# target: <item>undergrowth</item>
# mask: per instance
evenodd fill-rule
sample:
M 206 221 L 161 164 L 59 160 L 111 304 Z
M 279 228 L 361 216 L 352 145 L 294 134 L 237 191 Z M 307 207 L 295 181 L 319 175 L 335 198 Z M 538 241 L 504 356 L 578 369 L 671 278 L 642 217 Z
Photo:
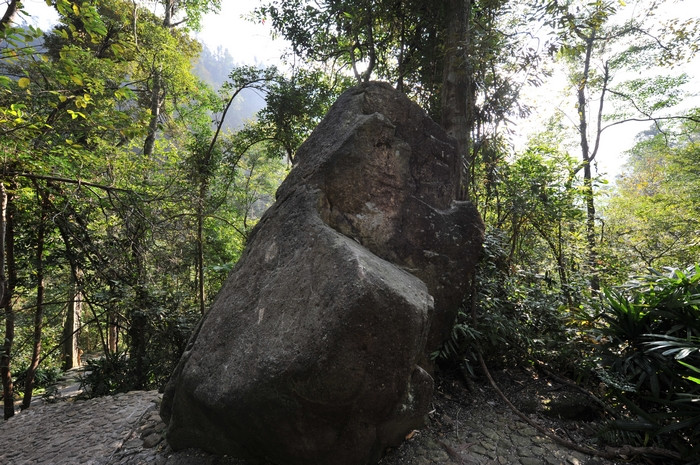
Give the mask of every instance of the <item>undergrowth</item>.
M 485 257 L 478 267 L 470 295 L 459 310 L 449 338 L 432 356 L 441 365 L 462 366 L 474 377 L 478 351 L 482 353 L 490 366 L 530 366 L 541 363 L 595 390 L 615 415 L 608 418 L 598 435 L 607 444 L 669 449 L 681 455 L 683 461 L 700 463 L 700 265 L 684 270 L 650 271 L 622 286 L 606 289 L 598 296 L 585 292 L 582 286 L 572 292 L 571 282 L 567 294 L 577 296 L 574 305 L 563 290 L 538 274 L 512 269 L 507 265 L 506 246 L 496 233 L 487 236 L 484 246 Z

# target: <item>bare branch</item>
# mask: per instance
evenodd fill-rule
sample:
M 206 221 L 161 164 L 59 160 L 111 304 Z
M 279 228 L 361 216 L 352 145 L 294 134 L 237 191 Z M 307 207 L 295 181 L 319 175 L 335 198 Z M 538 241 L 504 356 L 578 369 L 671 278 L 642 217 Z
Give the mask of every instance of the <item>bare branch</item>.
M 599 106 L 597 118 L 597 126 L 596 137 L 595 141 L 594 148 L 588 160 L 594 160 L 596 156 L 599 149 L 602 131 L 601 129 L 603 112 L 606 91 L 608 91 L 608 84 L 610 79 L 609 72 L 609 66 L 607 61 L 604 65 L 604 69 L 603 86 L 600 97 L 599 102 Z
M 107 186 L 99 184 L 83 181 L 79 179 L 75 179 L 51 176 L 41 175 L 29 173 L 15 172 L 6 173 L 7 176 L 15 176 L 24 177 L 30 179 L 38 179 L 57 182 L 81 185 L 97 188 L 106 191 L 110 191 L 133 192 L 130 190 L 111 186 Z
M 667 120 L 680 120 L 691 121 L 696 123 L 700 123 L 700 119 L 690 116 L 679 116 L 674 116 L 658 117 L 636 118 L 629 118 L 611 123 L 605 126 L 601 130 L 601 132 L 611 127 L 625 123 L 630 122 L 655 122 Z

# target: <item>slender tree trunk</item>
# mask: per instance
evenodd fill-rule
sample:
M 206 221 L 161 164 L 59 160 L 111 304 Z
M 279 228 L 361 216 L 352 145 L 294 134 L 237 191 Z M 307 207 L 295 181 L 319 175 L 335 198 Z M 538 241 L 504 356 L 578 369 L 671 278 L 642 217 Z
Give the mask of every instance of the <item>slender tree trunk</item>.
M 206 177 L 200 181 L 197 216 L 197 261 L 198 283 L 198 296 L 200 313 L 203 315 L 205 312 L 205 301 L 204 264 L 204 236 L 203 232 L 204 214 L 204 209 L 208 187 L 206 179 L 207 175 L 203 173 L 202 176 Z
M 6 243 L 7 207 L 8 197 L 4 183 L 0 179 L 0 308 L 4 307 L 5 297 L 7 291 L 8 283 L 6 272 L 6 263 L 5 259 Z
M 557 238 L 557 243 L 558 243 L 556 259 L 557 259 L 557 267 L 560 280 L 560 286 L 569 307 L 574 306 L 567 274 L 563 250 L 562 225 L 561 216 L 558 221 Z
M 65 253 L 68 259 L 71 272 L 67 311 L 63 331 L 63 369 L 68 370 L 75 367 L 80 366 L 79 347 L 79 331 L 84 299 L 83 293 L 82 272 L 80 264 L 72 246 L 71 236 L 69 230 L 68 221 L 62 216 L 57 216 L 54 220 L 57 226 L 63 242 L 65 246 Z M 89 341 L 85 346 L 89 348 Z
M 80 272 L 76 269 L 71 272 L 71 283 L 68 300 L 67 312 L 63 332 L 63 338 L 64 342 L 63 351 L 63 369 L 66 370 L 80 366 L 81 363 L 79 353 L 79 331 L 83 299 L 79 277 Z
M 163 85 L 162 64 L 153 69 L 153 77 L 151 85 L 151 100 L 150 104 L 151 116 L 149 122 L 148 131 L 143 150 L 145 156 L 149 156 L 153 154 L 158 128 L 158 122 L 164 100 L 164 90 Z M 163 27 L 169 29 L 173 27 L 172 21 L 174 12 L 177 6 L 177 0 L 166 0 L 164 3 L 164 14 Z
M 587 216 L 586 225 L 586 235 L 588 250 L 587 264 L 590 272 L 590 288 L 597 291 L 600 287 L 597 269 L 597 261 L 595 223 L 595 208 L 591 166 L 593 159 L 588 138 L 588 124 L 586 92 L 588 87 L 592 54 L 595 41 L 595 32 L 590 37 L 586 38 L 586 52 L 584 60 L 584 68 L 577 90 L 580 141 L 584 179 L 584 192 Z
M 0 182 L 2 199 L 2 224 L 4 228 L 4 254 L 0 271 L 2 275 L 3 289 L 3 297 L 0 305 L 4 308 L 5 320 L 5 338 L 0 356 L 0 377 L 2 381 L 4 401 L 4 418 L 8 419 L 14 415 L 14 389 L 10 367 L 12 347 L 14 342 L 15 324 L 15 315 L 13 307 L 12 297 L 17 280 L 17 273 L 14 255 L 14 209 L 11 192 L 5 190 L 4 184 Z M 7 275 L 4 274 L 7 269 Z
M 44 254 L 45 242 L 46 222 L 47 200 L 44 198 L 40 200 L 41 208 L 37 232 L 36 273 L 37 287 L 36 308 L 34 317 L 33 348 L 31 361 L 26 373 L 25 388 L 22 405 L 22 409 L 27 409 L 31 406 L 32 393 L 34 386 L 34 377 L 39 364 L 41 349 L 41 342 L 44 311 Z M 42 197 L 39 186 L 35 184 L 38 198 Z
M 162 99 L 161 95 L 162 91 L 162 71 L 160 68 L 153 71 L 154 73 L 152 83 L 150 108 L 151 114 L 149 122 L 148 131 L 143 150 L 145 156 L 150 156 L 153 154 L 158 127 L 158 123 L 160 116 L 160 112 L 162 104 Z
M 135 216 L 133 220 L 132 228 L 130 232 L 132 245 L 131 251 L 134 265 L 134 287 L 136 298 L 131 304 L 128 317 L 129 323 L 128 331 L 129 347 L 129 357 L 134 383 L 134 389 L 143 389 L 146 384 L 146 347 L 148 323 L 147 312 L 150 307 L 150 300 L 147 288 L 146 277 L 146 267 L 144 251 L 144 239 L 146 230 L 143 217 Z M 140 215 L 140 211 L 135 215 Z
M 590 274 L 590 285 L 592 290 L 597 291 L 600 289 L 600 281 L 598 273 L 597 243 L 596 239 L 595 222 L 596 213 L 594 197 L 591 168 L 589 163 L 584 168 L 584 188 L 586 204 L 586 211 L 587 215 L 586 222 L 586 236 L 588 248 L 588 266 Z
M 130 343 L 129 352 L 130 361 L 132 365 L 134 380 L 134 384 L 133 388 L 137 390 L 145 388 L 146 382 L 146 343 L 147 321 L 146 312 L 140 308 L 136 308 L 131 311 L 129 331 L 129 339 Z M 146 289 L 141 286 L 137 286 L 137 305 L 145 305 L 147 301 Z
M 116 354 L 118 350 L 118 316 L 116 310 L 108 310 L 107 315 L 107 342 L 108 350 L 110 354 Z
M 81 274 L 77 258 L 71 246 L 71 241 L 67 221 L 59 215 L 56 219 L 56 223 L 60 235 L 65 246 L 65 253 L 68 259 L 71 271 L 69 292 L 67 298 L 67 311 L 63 329 L 63 346 L 62 351 L 63 369 L 68 370 L 78 365 L 78 333 L 79 323 L 82 306 L 82 293 Z
M 573 304 L 573 303 L 570 293 L 563 252 L 561 230 L 561 222 L 559 222 L 559 227 L 557 233 L 557 240 L 556 242 L 548 235 L 546 231 L 534 225 L 540 236 L 548 245 L 557 264 L 557 270 L 559 277 L 560 285 L 562 293 L 570 308 Z
M 400 36 L 400 43 L 399 54 L 397 60 L 397 83 L 396 87 L 399 92 L 404 92 L 404 58 L 406 47 L 406 42 L 405 25 L 406 21 L 402 14 L 404 7 L 403 3 L 404 2 L 400 1 L 398 10 L 399 18 L 400 23 L 401 21 Z
M 473 188 L 473 177 L 476 153 L 474 149 L 474 131 L 476 127 L 476 95 L 477 89 L 475 79 L 475 70 L 473 64 L 474 61 L 472 57 L 475 53 L 475 48 L 472 36 L 472 12 L 473 0 L 462 0 L 466 5 L 462 7 L 465 11 L 465 28 L 463 37 L 465 74 L 466 80 L 466 102 L 465 106 L 466 126 L 461 130 L 465 133 L 461 137 L 465 139 L 467 144 L 462 151 L 464 158 L 462 162 L 462 185 L 460 194 L 457 200 L 466 200 L 470 199 Z
M 0 20 L 0 42 L 2 41 L 1 37 L 3 37 L 5 32 L 11 25 L 18 11 L 21 6 L 21 0 L 10 0 L 7 4 L 7 8 L 4 14 Z
M 371 6 L 367 7 L 368 20 L 367 29 L 368 63 L 367 68 L 363 74 L 363 82 L 367 83 L 370 79 L 373 71 L 376 65 L 376 51 L 374 39 L 374 19 Z

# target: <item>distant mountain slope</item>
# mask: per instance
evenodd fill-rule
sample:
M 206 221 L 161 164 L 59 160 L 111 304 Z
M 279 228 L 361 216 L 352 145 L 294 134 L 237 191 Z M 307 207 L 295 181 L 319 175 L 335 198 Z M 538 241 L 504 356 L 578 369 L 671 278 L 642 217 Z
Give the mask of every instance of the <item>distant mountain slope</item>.
M 215 52 L 204 45 L 198 61 L 194 65 L 194 73 L 214 88 L 218 90 L 227 79 L 229 74 L 238 65 L 228 50 L 219 46 Z M 256 113 L 265 107 L 265 100 L 263 95 L 251 90 L 244 90 L 237 97 L 227 115 L 224 127 L 226 129 L 238 129 L 243 126 L 244 122 L 255 117 Z

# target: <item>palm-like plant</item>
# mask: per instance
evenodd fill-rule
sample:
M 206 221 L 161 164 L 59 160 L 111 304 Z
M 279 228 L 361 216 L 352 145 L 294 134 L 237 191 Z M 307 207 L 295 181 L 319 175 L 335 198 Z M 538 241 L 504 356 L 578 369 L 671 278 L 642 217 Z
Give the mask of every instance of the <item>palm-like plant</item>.
M 700 281 L 700 265 L 684 271 L 674 270 L 666 275 L 655 271 L 622 289 L 606 291 L 606 309 L 602 316 L 606 326 L 600 329 L 608 336 L 609 342 L 603 358 L 602 377 L 616 397 L 622 401 L 628 411 L 633 413 L 631 421 L 617 421 L 612 426 L 621 430 L 643 433 L 643 442 L 655 442 L 673 446 L 687 457 L 699 458 L 700 430 Z

